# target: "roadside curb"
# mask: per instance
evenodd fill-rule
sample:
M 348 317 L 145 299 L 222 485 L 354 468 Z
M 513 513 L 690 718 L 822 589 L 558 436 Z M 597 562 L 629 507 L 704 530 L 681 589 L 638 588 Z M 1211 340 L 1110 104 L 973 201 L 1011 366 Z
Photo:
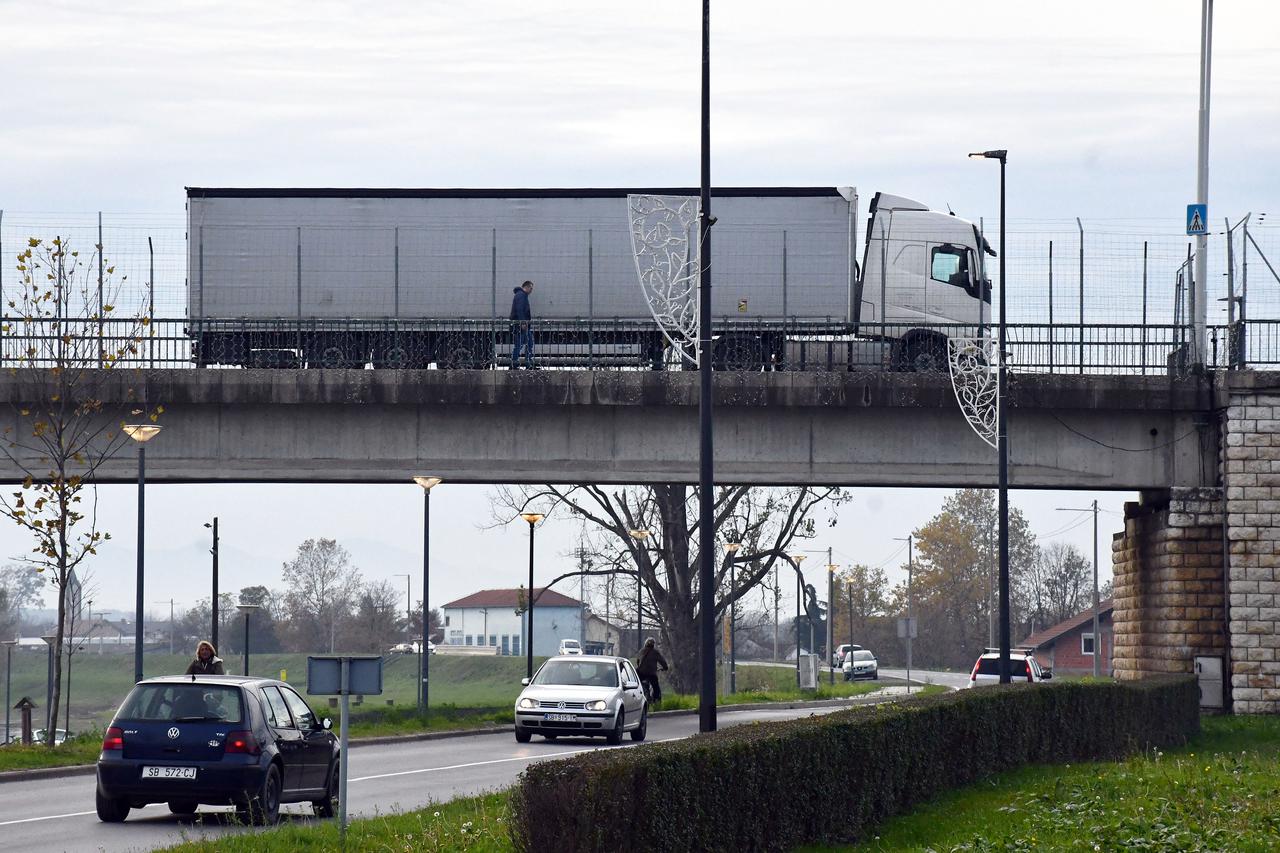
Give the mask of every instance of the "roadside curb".
M 873 693 L 853 697 L 818 700 L 800 700 L 789 702 L 768 702 L 721 705 L 717 706 L 718 713 L 770 710 L 791 710 L 809 708 L 824 708 L 879 703 L 899 698 L 899 694 L 880 696 Z M 350 748 L 447 739 L 494 734 L 511 734 L 515 729 L 510 725 L 363 738 L 351 741 Z M 96 764 L 84 764 L 0 772 L 0 784 L 28 780 L 95 775 Z M 698 715 L 698 709 L 678 709 L 654 712 L 651 716 L 663 718 Z

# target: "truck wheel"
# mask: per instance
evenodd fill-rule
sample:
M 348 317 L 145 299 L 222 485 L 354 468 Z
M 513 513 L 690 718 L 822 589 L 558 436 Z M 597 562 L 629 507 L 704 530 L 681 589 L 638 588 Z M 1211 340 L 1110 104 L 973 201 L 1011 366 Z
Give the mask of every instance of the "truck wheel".
M 753 337 L 741 335 L 725 335 L 716 347 L 714 363 L 717 369 L 737 372 L 758 371 L 763 369 L 759 341 Z
M 336 345 L 332 345 L 324 348 L 321 353 L 319 361 L 322 368 L 329 369 L 334 369 L 345 368 L 347 365 L 347 360 L 342 348 Z
M 918 373 L 944 373 L 948 371 L 946 338 L 932 333 L 911 336 L 903 341 L 901 349 L 903 360 L 902 369 Z

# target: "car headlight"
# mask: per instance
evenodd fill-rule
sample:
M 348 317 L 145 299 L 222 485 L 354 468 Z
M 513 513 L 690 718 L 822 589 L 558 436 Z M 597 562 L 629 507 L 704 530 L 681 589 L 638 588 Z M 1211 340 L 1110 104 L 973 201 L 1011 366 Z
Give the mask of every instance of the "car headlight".
M 535 702 L 531 699 L 523 696 L 518 703 L 518 707 L 522 709 L 532 709 L 536 707 Z
M 607 703 L 603 700 L 596 700 L 586 704 L 587 710 L 596 711 L 604 711 L 607 707 Z

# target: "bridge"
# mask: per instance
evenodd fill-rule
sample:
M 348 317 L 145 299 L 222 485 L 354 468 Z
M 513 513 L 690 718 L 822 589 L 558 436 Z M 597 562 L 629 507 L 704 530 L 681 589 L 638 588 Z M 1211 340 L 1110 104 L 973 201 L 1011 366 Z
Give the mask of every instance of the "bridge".
M 601 483 L 696 482 L 698 469 L 698 387 L 696 374 L 681 371 L 237 370 L 119 370 L 104 390 L 106 402 L 136 399 L 165 406 L 162 434 L 147 445 L 147 475 L 151 482 L 406 482 L 412 474 L 428 472 L 455 482 L 506 483 L 579 482 Z M 968 428 L 945 373 L 722 372 L 715 376 L 717 482 L 764 485 L 819 484 L 862 486 L 995 486 L 995 453 Z M 1216 483 L 1218 434 L 1209 386 L 1203 378 L 1021 374 L 1013 378 L 1009 400 L 1012 483 L 1015 487 L 1129 489 L 1206 486 Z M 29 378 L 0 374 L 0 402 L 30 404 Z M 125 452 L 101 471 L 101 481 L 130 481 L 137 475 L 133 452 Z M 11 467 L 0 478 L 18 479 Z

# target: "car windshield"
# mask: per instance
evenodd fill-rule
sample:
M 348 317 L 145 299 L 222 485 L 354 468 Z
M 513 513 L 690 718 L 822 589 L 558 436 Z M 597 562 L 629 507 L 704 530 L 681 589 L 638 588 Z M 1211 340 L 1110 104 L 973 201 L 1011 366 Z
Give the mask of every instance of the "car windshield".
M 186 682 L 144 684 L 136 686 L 126 699 L 116 717 L 122 719 L 144 721 L 181 722 L 214 721 L 241 723 L 244 717 L 239 687 Z
M 857 651 L 853 653 L 853 661 L 874 661 L 875 659 L 873 654 L 868 651 Z
M 602 687 L 618 687 L 617 667 L 611 661 L 576 661 L 554 660 L 545 663 L 534 678 L 532 683 L 542 685 L 588 686 Z

